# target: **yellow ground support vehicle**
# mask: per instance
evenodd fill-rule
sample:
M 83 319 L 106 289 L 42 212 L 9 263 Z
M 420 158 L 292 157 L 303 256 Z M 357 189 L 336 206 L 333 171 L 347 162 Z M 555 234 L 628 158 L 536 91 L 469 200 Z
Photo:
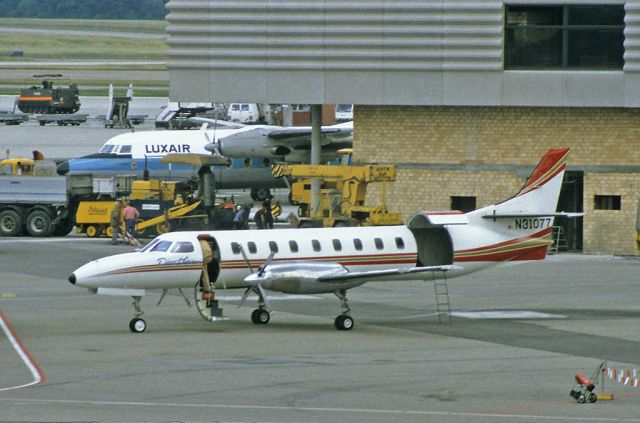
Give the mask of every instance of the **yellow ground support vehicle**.
M 162 234 L 174 230 L 179 230 L 191 228 L 207 228 L 226 229 L 231 227 L 233 212 L 216 207 L 205 207 L 201 200 L 189 200 L 194 187 L 186 186 L 181 182 L 153 180 L 137 180 L 131 182 L 131 190 L 128 199 L 133 206 L 141 213 L 135 229 L 139 236 Z M 112 236 L 112 229 L 110 225 L 110 214 L 116 203 L 113 199 L 103 201 L 86 201 L 80 202 L 76 216 L 77 233 L 86 233 L 88 237 Z
M 90 237 L 97 237 L 104 236 L 111 237 L 113 233 L 110 224 L 110 215 L 115 205 L 115 201 L 110 200 L 106 201 L 85 201 L 80 203 L 78 209 L 76 216 L 77 233 L 84 233 Z M 152 218 L 144 220 L 139 220 L 136 226 L 136 230 L 141 237 L 144 233 L 159 234 L 170 232 L 172 225 L 176 225 L 177 221 L 181 219 L 201 219 L 205 221 L 209 214 L 195 214 L 194 212 L 201 204 L 201 200 L 190 204 L 180 204 L 170 208 L 164 213 Z
M 334 165 L 291 165 L 281 164 L 273 166 L 272 172 L 275 177 L 289 177 L 297 180 L 291 184 L 291 200 L 300 205 L 300 211 L 299 227 L 371 226 L 403 224 L 402 217 L 399 213 L 388 213 L 384 199 L 386 191 L 386 183 L 395 181 L 396 173 L 395 165 L 374 165 L 356 166 Z M 372 182 L 383 183 L 382 188 L 380 205 L 374 206 L 365 206 L 367 185 Z M 320 182 L 320 200 L 318 211 L 312 215 L 310 211 L 311 195 L 311 178 L 318 178 Z
M 28 158 L 16 157 L 18 158 L 11 158 L 0 161 L 0 172 L 2 175 L 15 176 L 34 176 L 34 159 Z

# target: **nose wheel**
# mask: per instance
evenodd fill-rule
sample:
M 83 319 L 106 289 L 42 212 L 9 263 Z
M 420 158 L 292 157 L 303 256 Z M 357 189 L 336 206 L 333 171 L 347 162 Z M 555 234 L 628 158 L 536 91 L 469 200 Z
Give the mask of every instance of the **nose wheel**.
M 140 306 L 141 296 L 134 296 L 133 299 L 134 299 L 133 304 L 135 312 L 135 317 L 130 321 L 129 326 L 131 332 L 137 333 L 141 333 L 145 331 L 147 326 L 146 321 L 140 317 L 144 314 Z
M 135 318 L 130 321 L 129 327 L 132 332 L 137 333 L 141 333 L 145 331 L 147 326 L 145 320 L 141 318 Z

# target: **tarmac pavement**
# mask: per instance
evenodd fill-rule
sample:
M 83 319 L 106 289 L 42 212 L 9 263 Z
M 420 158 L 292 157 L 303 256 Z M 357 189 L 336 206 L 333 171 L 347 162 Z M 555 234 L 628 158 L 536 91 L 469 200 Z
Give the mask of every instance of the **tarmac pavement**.
M 640 389 L 605 380 L 605 391 L 614 393 L 615 400 L 580 405 L 568 395 L 576 372 L 590 374 L 606 359 L 608 367 L 630 369 L 640 367 L 638 277 L 640 259 L 559 254 L 542 262 L 496 268 L 448 281 L 454 318 L 438 324 L 432 282 L 371 283 L 348 292 L 355 324 L 353 331 L 340 332 L 333 329 L 333 320 L 340 310 L 338 299 L 330 295 L 294 297 L 274 294 L 269 298 L 275 313 L 267 326 L 252 325 L 249 315 L 255 303 L 237 309 L 241 291 L 219 292 L 228 321 L 207 323 L 174 292 L 157 307 L 158 293 L 142 299 L 148 330 L 142 334 L 132 334 L 127 326 L 134 313 L 130 298 L 97 296 L 70 284 L 66 279 L 75 268 L 94 258 L 130 250 L 130 246 L 110 246 L 110 240 L 68 236 L 60 239 L 0 238 L 0 319 L 13 329 L 14 342 L 0 329 L 0 419 L 4 421 L 259 421 L 288 422 L 503 422 L 640 421 Z

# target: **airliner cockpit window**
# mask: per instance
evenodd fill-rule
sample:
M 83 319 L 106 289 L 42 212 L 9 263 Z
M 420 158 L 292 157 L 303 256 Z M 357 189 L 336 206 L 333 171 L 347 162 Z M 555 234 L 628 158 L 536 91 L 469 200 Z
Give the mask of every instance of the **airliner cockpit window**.
M 150 250 L 150 251 L 157 252 L 164 252 L 168 251 L 173 242 L 171 241 L 160 241 L 154 246 Z
M 176 242 L 171 249 L 170 252 L 175 253 L 187 253 L 194 252 L 194 247 L 192 243 L 190 242 Z
M 100 153 L 105 154 L 112 154 L 115 150 L 117 146 L 115 145 L 106 144 L 100 149 Z
M 148 244 L 139 250 L 139 252 L 145 252 L 149 250 L 155 246 L 156 244 L 160 242 L 160 239 L 157 238 L 153 240 Z
M 122 145 L 119 151 L 120 154 L 131 154 L 132 148 L 132 146 L 130 145 Z

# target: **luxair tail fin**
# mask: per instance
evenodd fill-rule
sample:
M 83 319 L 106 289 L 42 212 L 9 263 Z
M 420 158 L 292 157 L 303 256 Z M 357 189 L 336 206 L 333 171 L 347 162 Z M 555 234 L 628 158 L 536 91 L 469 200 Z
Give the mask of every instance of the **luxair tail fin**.
M 547 151 L 520 191 L 513 197 L 500 203 L 482 208 L 466 214 L 470 224 L 478 225 L 489 242 L 480 247 L 460 250 L 456 251 L 456 261 L 475 261 L 485 259 L 489 261 L 520 260 L 542 260 L 546 255 L 548 245 L 552 243 L 551 236 L 554 217 L 565 213 L 555 213 L 566 167 L 568 148 L 558 148 Z

